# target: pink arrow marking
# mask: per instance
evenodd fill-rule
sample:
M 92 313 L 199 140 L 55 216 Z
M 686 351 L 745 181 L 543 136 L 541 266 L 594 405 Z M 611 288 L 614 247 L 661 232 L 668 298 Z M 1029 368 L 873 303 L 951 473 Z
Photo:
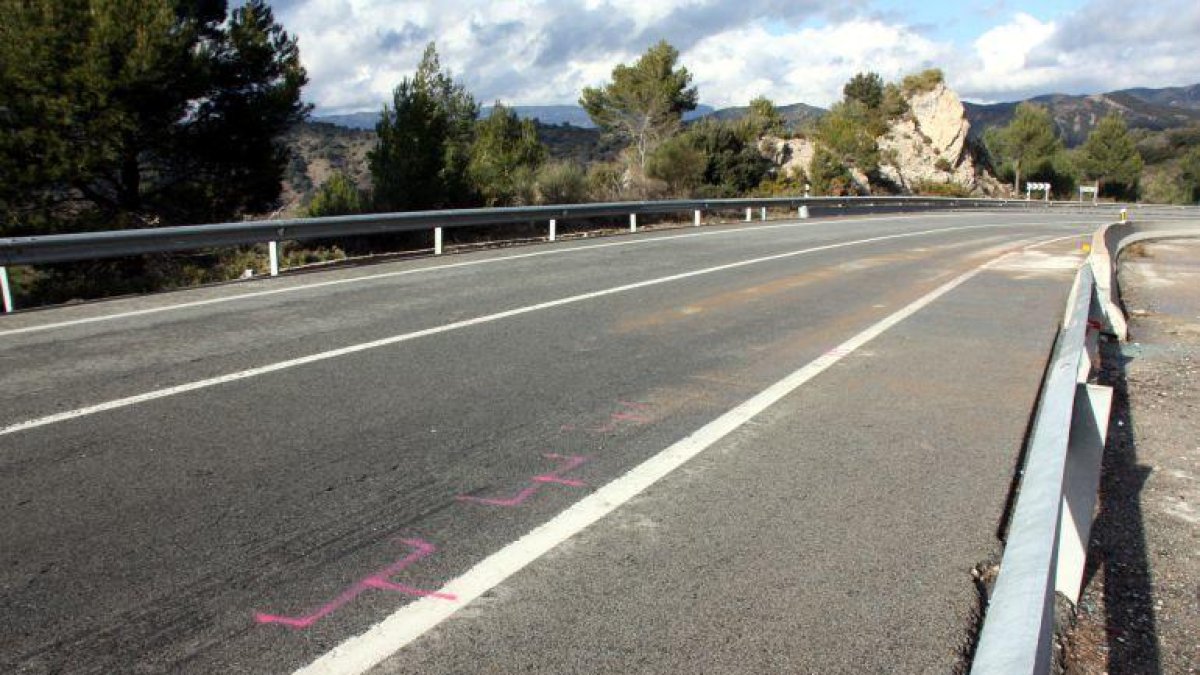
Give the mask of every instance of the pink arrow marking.
M 507 498 L 486 498 L 467 495 L 460 495 L 456 498 L 461 501 L 469 501 L 493 506 L 512 507 L 520 505 L 536 493 L 541 484 L 552 483 L 572 487 L 585 487 L 586 482 L 574 479 L 564 478 L 558 475 L 576 468 L 586 462 L 587 458 L 576 456 L 565 456 L 551 453 L 543 456 L 548 459 L 564 461 L 561 465 L 551 472 L 534 476 L 529 480 L 535 484 L 524 488 L 511 497 Z
M 255 612 L 255 621 L 260 624 L 273 623 L 281 624 L 294 629 L 305 629 L 351 602 L 364 592 L 371 589 L 388 590 L 418 597 L 432 597 L 452 601 L 457 599 L 455 595 L 420 589 L 390 581 L 390 577 L 394 576 L 413 563 L 434 553 L 437 548 L 422 539 L 403 539 L 402 542 L 414 550 L 408 555 L 373 574 L 357 582 L 330 601 L 309 614 L 295 617 Z

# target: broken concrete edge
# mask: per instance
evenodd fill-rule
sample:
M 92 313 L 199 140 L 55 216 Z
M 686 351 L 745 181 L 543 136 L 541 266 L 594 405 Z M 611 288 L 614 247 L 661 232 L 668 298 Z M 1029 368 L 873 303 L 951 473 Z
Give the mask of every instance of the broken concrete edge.
M 1200 237 L 1200 214 L 1197 214 L 1197 220 L 1189 226 L 1174 222 L 1136 222 L 1132 221 L 1112 223 L 1101 228 L 1094 234 L 1088 261 L 1092 268 L 1095 279 L 1106 330 L 1124 343 L 1128 338 L 1128 326 L 1126 316 L 1122 308 L 1117 272 L 1120 256 L 1127 247 L 1139 242 L 1154 239 L 1193 238 Z

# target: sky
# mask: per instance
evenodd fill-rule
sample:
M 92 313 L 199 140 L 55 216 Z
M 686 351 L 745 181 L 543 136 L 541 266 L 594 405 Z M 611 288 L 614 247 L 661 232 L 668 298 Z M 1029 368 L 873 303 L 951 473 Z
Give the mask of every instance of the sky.
M 274 0 L 275 17 L 297 39 L 310 79 L 305 96 L 319 115 L 379 109 L 403 77 L 412 73 L 427 43 L 435 41 L 442 62 L 483 104 L 498 100 L 511 105 L 574 104 L 582 87 L 605 84 L 615 64 L 632 62 L 651 45 L 664 38 L 681 52 L 680 63 L 692 73 L 701 102 L 717 108 L 743 104 L 762 94 L 780 105 L 801 102 L 825 107 L 840 98 L 841 87 L 855 72 L 876 71 L 889 81 L 929 67 L 942 67 L 949 85 L 968 101 L 987 102 L 1018 100 L 1045 93 L 1097 93 L 1136 86 L 1157 87 L 1200 83 L 1200 2 L 1193 0 L 933 0 L 912 3 L 899 0 L 482 0 Z

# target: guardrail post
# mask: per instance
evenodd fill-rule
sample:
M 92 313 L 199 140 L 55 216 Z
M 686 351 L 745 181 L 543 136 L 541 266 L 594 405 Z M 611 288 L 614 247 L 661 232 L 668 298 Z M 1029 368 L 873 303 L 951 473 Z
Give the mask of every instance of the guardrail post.
M 698 228 L 701 224 L 702 213 L 700 209 L 696 209 L 694 213 L 694 221 L 693 225 Z
M 798 210 L 798 217 L 801 219 L 806 219 L 810 218 L 809 209 L 807 205 L 801 205 Z
M 745 220 L 746 222 L 750 222 L 752 219 L 752 207 L 746 207 Z
M 278 276 L 279 272 L 279 248 L 278 241 L 268 241 L 269 265 L 270 277 Z
M 0 265 L 0 296 L 2 296 L 3 311 L 8 314 L 14 310 L 9 280 L 6 267 Z
M 436 227 L 434 230 L 434 255 L 440 255 L 443 253 L 443 231 L 441 227 Z
M 630 228 L 630 233 L 637 233 L 637 213 L 631 213 L 629 218 Z
M 553 242 L 556 240 L 556 219 L 550 219 L 549 224 L 548 241 Z

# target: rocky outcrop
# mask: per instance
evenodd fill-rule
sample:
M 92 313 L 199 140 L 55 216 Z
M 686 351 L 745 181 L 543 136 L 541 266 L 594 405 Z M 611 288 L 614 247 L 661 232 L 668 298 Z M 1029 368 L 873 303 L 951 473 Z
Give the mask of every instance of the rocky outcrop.
M 941 82 L 929 90 L 913 94 L 908 98 L 909 112 L 891 124 L 889 130 L 877 140 L 881 157 L 879 174 L 886 180 L 894 184 L 904 192 L 911 192 L 923 183 L 953 183 L 973 191 L 980 187 L 977 178 L 978 171 L 967 146 L 969 126 L 960 98 Z
M 851 167 L 858 187 L 868 192 L 895 191 L 906 195 L 936 185 L 948 184 L 979 195 L 1000 195 L 1007 189 L 994 178 L 978 167 L 968 144 L 969 125 L 962 102 L 953 90 L 938 82 L 935 86 L 907 95 L 908 111 L 890 122 L 887 131 L 876 140 L 880 156 L 878 176 L 885 185 L 871 185 L 860 171 Z M 760 141 L 760 150 L 777 164 L 782 174 L 792 178 L 800 172 L 808 173 L 817 144 L 809 138 L 784 139 L 767 136 Z
M 759 148 L 761 152 L 778 166 L 781 173 L 788 178 L 794 178 L 798 175 L 806 175 L 812 162 L 816 147 L 812 141 L 806 138 L 785 139 L 771 136 L 766 136 L 760 140 Z

